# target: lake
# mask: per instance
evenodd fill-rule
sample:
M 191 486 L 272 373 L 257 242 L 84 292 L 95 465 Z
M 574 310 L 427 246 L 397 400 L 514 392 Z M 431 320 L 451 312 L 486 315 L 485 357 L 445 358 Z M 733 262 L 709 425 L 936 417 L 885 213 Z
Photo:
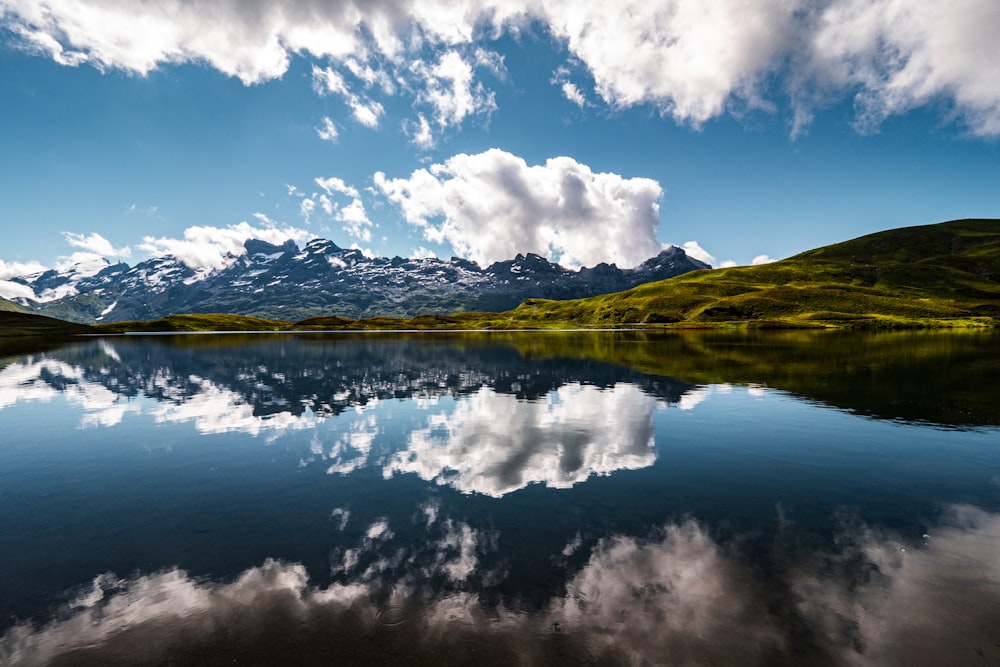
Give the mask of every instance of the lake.
M 988 332 L 671 334 L 542 332 L 510 333 L 172 335 L 86 338 L 34 348 L 22 341 L 0 347 L 0 663 L 13 665 L 278 664 L 976 665 L 1000 662 L 1000 335 Z

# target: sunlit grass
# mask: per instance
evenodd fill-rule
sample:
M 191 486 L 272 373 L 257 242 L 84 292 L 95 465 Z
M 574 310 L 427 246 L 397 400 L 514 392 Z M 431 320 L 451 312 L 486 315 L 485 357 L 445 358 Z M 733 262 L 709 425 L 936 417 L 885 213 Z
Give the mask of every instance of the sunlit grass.
M 295 322 L 225 314 L 197 314 L 175 315 L 155 320 L 122 322 L 94 325 L 102 333 L 177 331 L 385 330 L 553 329 L 582 328 L 712 329 L 829 328 L 876 329 L 923 328 L 980 328 L 1000 325 L 1000 220 L 959 220 L 945 223 L 887 231 L 806 252 L 791 258 L 762 266 L 701 270 L 620 292 L 590 298 L 560 301 L 529 299 L 513 310 L 497 313 L 426 314 L 411 318 L 375 317 L 356 319 L 332 316 L 313 317 Z

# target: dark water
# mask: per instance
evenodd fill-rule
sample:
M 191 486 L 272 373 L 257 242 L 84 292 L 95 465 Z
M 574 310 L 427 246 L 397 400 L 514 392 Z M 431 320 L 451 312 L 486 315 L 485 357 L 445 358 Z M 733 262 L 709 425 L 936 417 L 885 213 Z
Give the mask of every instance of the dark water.
M 17 665 L 158 664 L 350 664 L 975 665 L 1000 663 L 1000 335 L 977 333 L 677 335 L 543 333 L 455 335 L 204 335 L 91 339 L 37 349 L 0 350 L 0 663 Z

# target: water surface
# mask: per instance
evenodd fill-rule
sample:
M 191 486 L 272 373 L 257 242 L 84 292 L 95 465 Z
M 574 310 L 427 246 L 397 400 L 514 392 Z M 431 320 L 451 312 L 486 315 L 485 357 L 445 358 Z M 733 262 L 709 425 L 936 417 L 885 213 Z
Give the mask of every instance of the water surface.
M 9 350 L 0 362 L 0 633 L 0 662 L 16 664 L 642 664 L 990 664 L 1000 660 L 1000 338 L 978 333 L 677 335 L 549 333 L 388 335 L 384 334 L 137 336 L 85 339 L 41 349 Z

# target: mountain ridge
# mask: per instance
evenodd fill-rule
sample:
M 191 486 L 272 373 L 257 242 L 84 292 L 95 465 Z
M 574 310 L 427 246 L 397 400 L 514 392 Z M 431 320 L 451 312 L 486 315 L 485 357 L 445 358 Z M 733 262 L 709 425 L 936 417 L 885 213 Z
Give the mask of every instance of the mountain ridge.
M 443 315 L 428 312 L 408 318 L 379 317 L 355 318 L 325 314 L 297 320 L 265 319 L 233 314 L 178 314 L 146 321 L 129 321 L 94 325 L 98 333 L 152 331 L 436 329 L 465 330 L 473 329 L 728 328 L 831 328 L 1000 327 L 1000 219 L 967 219 L 879 232 L 802 253 L 767 265 L 695 271 L 621 291 L 583 299 L 553 300 L 530 297 L 514 309 L 498 312 L 465 312 Z M 508 269 L 530 265 L 536 259 L 525 256 L 511 260 Z
M 88 274 L 72 267 L 63 273 L 52 269 L 36 276 L 11 279 L 33 291 L 40 298 L 16 300 L 28 311 L 80 323 L 152 320 L 175 314 L 206 312 L 239 314 L 291 322 L 315 315 L 332 315 L 354 319 L 362 317 L 411 317 L 425 313 L 449 314 L 466 311 L 504 311 L 515 307 L 528 298 L 568 298 L 597 295 L 627 289 L 643 283 L 709 267 L 673 245 L 630 270 L 604 263 L 578 270 L 567 269 L 534 253 L 519 254 L 513 259 L 495 262 L 484 268 L 471 261 L 455 257 L 448 260 L 368 257 L 359 250 L 342 248 L 327 239 L 313 239 L 301 248 L 291 240 L 279 245 L 248 238 L 242 255 L 232 256 L 226 266 L 210 272 L 197 271 L 173 256 L 156 257 L 134 265 L 110 263 Z

